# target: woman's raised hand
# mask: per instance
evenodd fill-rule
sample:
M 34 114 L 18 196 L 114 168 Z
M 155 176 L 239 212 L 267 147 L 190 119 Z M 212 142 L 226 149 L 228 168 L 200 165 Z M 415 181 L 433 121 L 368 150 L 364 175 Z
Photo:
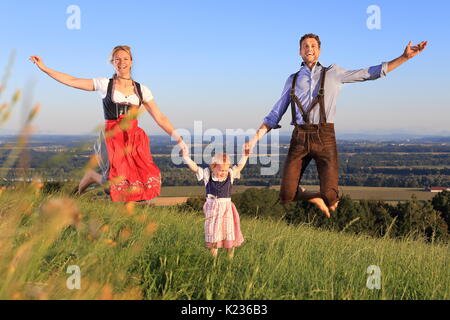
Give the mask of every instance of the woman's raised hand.
M 40 70 L 45 71 L 45 67 L 46 68 L 44 63 L 42 59 L 38 56 L 32 56 L 28 59 L 32 62 L 36 65 L 37 65 L 37 66 Z

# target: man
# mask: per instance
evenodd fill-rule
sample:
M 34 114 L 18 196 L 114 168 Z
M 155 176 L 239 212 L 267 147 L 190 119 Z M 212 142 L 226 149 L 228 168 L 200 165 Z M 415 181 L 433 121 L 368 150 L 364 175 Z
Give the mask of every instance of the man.
M 257 142 L 270 130 L 281 128 L 278 124 L 290 104 L 292 116 L 291 124 L 295 126 L 290 143 L 290 147 L 284 167 L 281 184 L 280 199 L 282 204 L 300 200 L 305 200 L 315 204 L 327 217 L 337 208 L 339 200 L 338 191 L 338 160 L 334 127 L 336 100 L 342 83 L 358 82 L 377 79 L 384 76 L 425 49 L 428 42 L 424 41 L 415 46 L 411 46 L 411 40 L 401 56 L 389 62 L 368 68 L 356 70 L 346 70 L 334 64 L 327 68 L 321 65 L 318 60 L 320 55 L 321 43 L 319 36 L 312 34 L 305 34 L 300 40 L 300 55 L 303 60 L 300 70 L 288 78 L 281 97 L 264 120 L 256 134 L 245 146 L 246 150 L 251 151 Z M 313 158 L 315 160 L 320 181 L 320 192 L 306 192 L 300 185 L 301 178 L 307 166 Z

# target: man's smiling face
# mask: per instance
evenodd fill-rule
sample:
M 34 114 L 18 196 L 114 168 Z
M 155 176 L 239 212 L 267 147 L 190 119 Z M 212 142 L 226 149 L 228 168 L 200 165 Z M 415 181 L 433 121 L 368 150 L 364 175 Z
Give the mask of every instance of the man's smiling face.
M 320 49 L 319 44 L 317 40 L 313 38 L 306 38 L 301 42 L 300 53 L 301 56 L 304 62 L 309 66 L 310 66 L 317 62 L 320 55 Z

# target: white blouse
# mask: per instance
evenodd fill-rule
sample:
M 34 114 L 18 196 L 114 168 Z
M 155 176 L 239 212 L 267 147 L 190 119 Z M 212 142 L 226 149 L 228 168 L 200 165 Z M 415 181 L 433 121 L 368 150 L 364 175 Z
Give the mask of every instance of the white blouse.
M 118 103 L 127 103 L 135 105 L 139 105 L 139 97 L 135 94 L 129 95 L 127 96 L 115 89 L 113 95 L 113 100 Z M 109 78 L 93 78 L 94 88 L 95 91 L 99 92 L 102 99 L 106 98 L 109 81 Z M 148 87 L 141 85 L 141 89 L 144 103 L 154 99 L 152 93 Z
M 205 187 L 208 182 L 210 177 L 211 172 L 209 167 L 205 168 L 203 168 L 199 167 L 198 172 L 197 170 L 196 176 L 198 180 L 199 181 L 203 180 L 205 185 Z M 233 185 L 234 179 L 239 179 L 241 178 L 240 171 L 237 170 L 237 166 L 234 166 L 228 170 L 231 178 L 231 182 Z M 213 173 L 212 178 L 212 180 L 221 182 L 226 180 L 228 178 L 220 179 L 216 178 Z

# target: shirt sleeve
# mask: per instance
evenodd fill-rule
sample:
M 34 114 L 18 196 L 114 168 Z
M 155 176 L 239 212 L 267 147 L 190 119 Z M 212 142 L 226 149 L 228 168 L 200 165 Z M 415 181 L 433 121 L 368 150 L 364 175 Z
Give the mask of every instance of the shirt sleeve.
M 367 68 L 360 69 L 354 70 L 347 70 L 335 65 L 336 67 L 338 78 L 341 83 L 350 83 L 359 82 L 378 79 L 387 75 L 388 66 L 388 62 L 384 62 L 379 65 L 374 66 Z
M 208 182 L 210 173 L 209 172 L 209 168 L 203 168 L 199 167 L 199 169 L 196 174 L 196 176 L 198 180 L 199 181 L 203 180 L 205 182 L 205 186 L 207 182 Z
M 290 91 L 292 84 L 292 80 L 294 75 L 291 75 L 287 80 L 284 87 L 281 97 L 273 107 L 269 114 L 264 118 L 263 123 L 272 129 L 278 129 L 282 127 L 278 124 L 286 111 L 290 102 Z
M 106 96 L 109 82 L 109 79 L 105 78 L 94 78 L 93 81 L 94 87 L 94 91 L 97 91 L 102 98 L 103 100 Z
M 238 166 L 234 165 L 230 170 L 231 179 L 231 183 L 235 182 L 234 181 L 234 179 L 240 179 L 241 177 L 241 172 L 242 171 L 238 170 Z
M 144 102 L 148 102 L 154 99 L 154 97 L 150 89 L 146 86 L 142 85 L 141 88 L 142 93 Z

